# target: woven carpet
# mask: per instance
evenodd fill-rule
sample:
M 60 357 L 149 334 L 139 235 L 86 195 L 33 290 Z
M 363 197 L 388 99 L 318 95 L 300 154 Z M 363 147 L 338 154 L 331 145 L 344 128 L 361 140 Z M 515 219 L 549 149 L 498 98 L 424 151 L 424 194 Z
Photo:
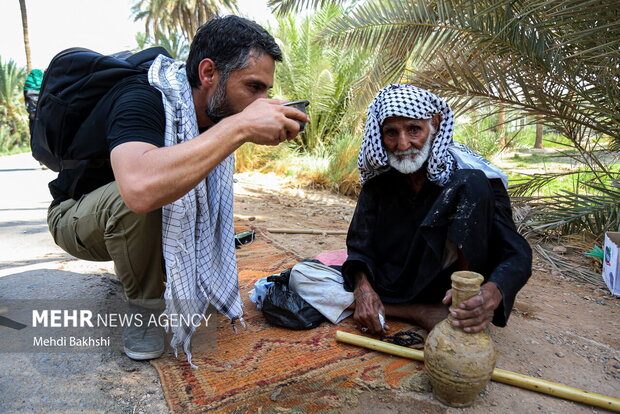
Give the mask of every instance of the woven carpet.
M 257 412 L 294 412 L 311 413 L 338 412 L 348 407 L 356 407 L 359 393 L 369 389 L 411 389 L 412 385 L 419 382 L 423 364 L 336 342 L 335 333 L 337 329 L 358 333 L 350 317 L 336 326 L 326 321 L 317 328 L 306 331 L 293 331 L 269 326 L 254 303 L 249 301 L 248 293 L 257 279 L 283 270 L 297 263 L 301 259 L 268 239 L 266 234 L 257 230 L 255 242 L 237 250 L 240 286 L 245 308 L 246 329 L 240 327 L 236 334 L 227 319 L 219 314 L 216 332 L 216 352 L 193 352 L 193 362 L 198 366 L 197 370 L 190 367 L 181 352 L 177 360 L 172 354 L 152 361 L 160 376 L 171 413 L 216 412 L 234 413 Z M 391 321 L 392 332 L 412 328 L 408 324 Z

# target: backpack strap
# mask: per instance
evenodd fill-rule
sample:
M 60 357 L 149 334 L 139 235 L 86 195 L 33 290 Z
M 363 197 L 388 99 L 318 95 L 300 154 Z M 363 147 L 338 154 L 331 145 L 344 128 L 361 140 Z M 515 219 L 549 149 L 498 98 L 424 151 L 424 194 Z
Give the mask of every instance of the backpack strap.
M 168 57 L 171 57 L 167 50 L 162 47 L 152 47 L 134 54 L 131 56 L 126 58 L 126 61 L 133 66 L 137 67 L 145 63 L 153 61 L 158 55 L 162 54 Z

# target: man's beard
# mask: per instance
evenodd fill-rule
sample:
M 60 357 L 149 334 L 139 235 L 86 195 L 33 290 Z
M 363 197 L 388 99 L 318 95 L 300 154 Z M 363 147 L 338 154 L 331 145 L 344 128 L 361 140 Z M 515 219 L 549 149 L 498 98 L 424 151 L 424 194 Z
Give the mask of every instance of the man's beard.
M 391 167 L 403 174 L 411 174 L 421 169 L 429 157 L 433 139 L 435 135 L 434 131 L 430 130 L 426 141 L 422 149 L 411 148 L 404 151 L 395 151 L 393 152 L 387 151 L 388 155 L 388 162 Z
M 219 122 L 224 118 L 237 113 L 232 108 L 226 93 L 226 83 L 222 79 L 218 84 L 217 88 L 212 96 L 207 100 L 205 112 L 208 117 L 214 124 Z

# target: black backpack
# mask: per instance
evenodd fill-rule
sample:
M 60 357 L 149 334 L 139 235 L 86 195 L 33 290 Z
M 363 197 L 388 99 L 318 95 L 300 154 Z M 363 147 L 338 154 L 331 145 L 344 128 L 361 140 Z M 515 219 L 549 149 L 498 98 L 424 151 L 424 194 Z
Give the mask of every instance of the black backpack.
M 70 48 L 59 53 L 52 59 L 43 79 L 31 139 L 31 146 L 33 157 L 55 172 L 65 169 L 85 168 L 88 163 L 100 163 L 100 160 L 65 159 L 66 151 L 80 127 L 103 96 L 122 80 L 130 76 L 146 73 L 154 59 L 161 54 L 170 57 L 169 53 L 162 47 L 153 47 L 134 54 L 123 52 L 112 55 L 103 55 L 84 48 Z

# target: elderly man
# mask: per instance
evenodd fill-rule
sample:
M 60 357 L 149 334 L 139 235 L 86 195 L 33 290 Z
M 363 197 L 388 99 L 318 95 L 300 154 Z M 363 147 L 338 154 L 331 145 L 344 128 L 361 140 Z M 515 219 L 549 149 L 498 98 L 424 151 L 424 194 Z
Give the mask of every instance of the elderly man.
M 518 291 L 527 281 L 531 273 L 531 250 L 527 242 L 518 233 L 512 219 L 510 203 L 506 190 L 507 179 L 503 172 L 467 147 L 453 141 L 453 116 L 450 108 L 442 99 L 427 91 L 410 85 L 394 84 L 383 88 L 370 105 L 358 163 L 363 186 L 347 237 L 348 257 L 342 268 L 345 289 L 354 293 L 354 318 L 363 332 L 383 333 L 387 326 L 382 323 L 380 315 L 407 319 L 429 330 L 448 315 L 451 300 L 450 275 L 456 270 L 470 270 L 482 274 L 485 279 L 480 294 L 465 302 L 453 312 L 454 324 L 468 332 L 476 332 L 486 328 L 491 321 L 497 326 L 505 326 Z

